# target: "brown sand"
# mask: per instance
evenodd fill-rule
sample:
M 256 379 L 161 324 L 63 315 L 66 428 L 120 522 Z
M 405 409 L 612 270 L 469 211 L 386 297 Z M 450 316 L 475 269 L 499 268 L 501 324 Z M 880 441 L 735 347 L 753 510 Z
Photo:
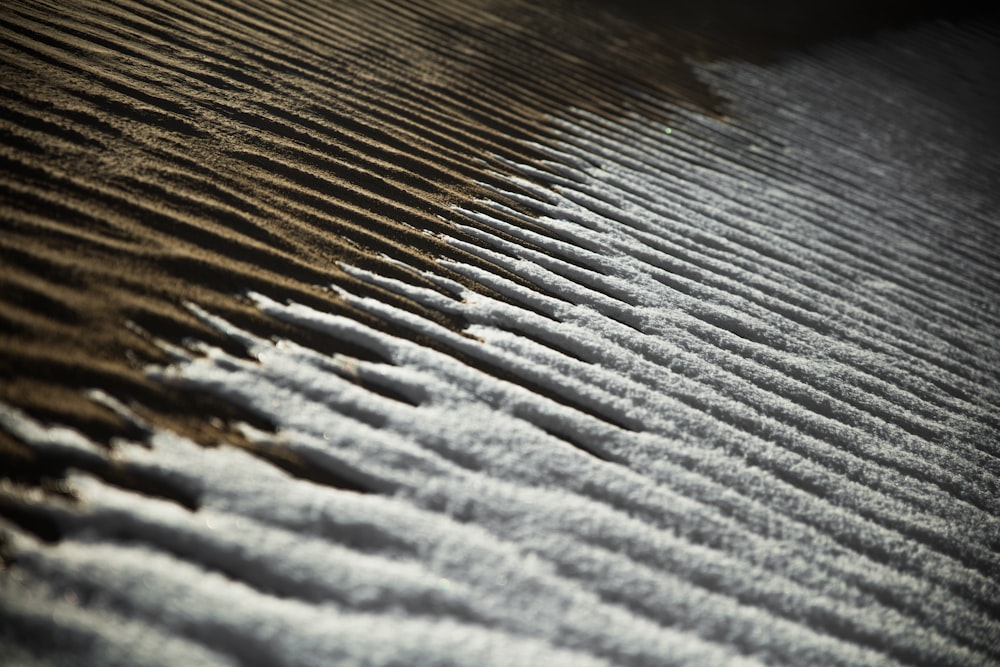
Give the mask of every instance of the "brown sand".
M 483 261 L 427 235 L 442 230 L 463 237 L 441 219 L 456 202 L 471 209 L 502 166 L 492 155 L 528 163 L 539 159 L 524 143 L 544 133 L 538 121 L 544 113 L 571 105 L 620 113 L 622 83 L 718 114 L 720 104 L 692 75 L 681 58 L 734 52 L 761 55 L 755 35 L 736 31 L 716 14 L 679 7 L 676 15 L 635 2 L 614 11 L 595 3 L 433 0 L 359 3 L 298 0 L 279 10 L 266 1 L 216 2 L 121 0 L 98 3 L 7 2 L 0 12 L 0 98 L 0 401 L 108 444 L 114 436 L 141 438 L 144 430 L 88 398 L 84 390 L 99 389 L 128 405 L 145 419 L 208 444 L 224 441 L 250 447 L 230 425 L 241 419 L 266 430 L 270 425 L 215 398 L 164 386 L 145 377 L 143 367 L 170 361 L 155 340 L 179 344 L 195 339 L 231 349 L 234 344 L 200 322 L 184 305 L 191 301 L 259 335 L 287 337 L 318 349 L 369 359 L 372 352 L 264 317 L 243 296 L 249 289 L 390 328 L 343 303 L 324 286 L 337 285 L 422 314 L 460 331 L 462 322 L 356 280 L 338 268 L 340 261 L 427 287 L 435 285 L 391 259 L 489 291 L 436 263 L 439 257 L 483 265 Z M 0 478 L 57 493 L 72 493 L 57 482 L 68 466 L 85 468 L 114 483 L 193 502 L 175 489 L 158 488 L 109 461 L 45 458 L 0 430 Z M 0 512 L 50 540 L 58 537 L 42 518 L 23 515 L 11 499 L 0 499 Z M 278 466 L 302 476 L 314 474 L 288 455 L 259 451 Z M 391 333 L 419 340 L 415 333 L 393 329 Z

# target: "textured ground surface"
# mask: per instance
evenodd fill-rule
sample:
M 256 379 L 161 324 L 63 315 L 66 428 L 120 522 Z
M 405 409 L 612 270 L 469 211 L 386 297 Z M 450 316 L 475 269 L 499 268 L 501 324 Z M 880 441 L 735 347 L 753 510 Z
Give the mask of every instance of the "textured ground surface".
M 775 54 L 696 12 L 670 18 L 639 3 L 618 12 L 580 3 L 242 3 L 11 3 L 0 10 L 0 536 L 0 657 L 14 664 L 495 665 L 836 664 L 986 665 L 1000 663 L 1000 285 L 999 32 L 995 21 L 925 22 L 892 31 Z

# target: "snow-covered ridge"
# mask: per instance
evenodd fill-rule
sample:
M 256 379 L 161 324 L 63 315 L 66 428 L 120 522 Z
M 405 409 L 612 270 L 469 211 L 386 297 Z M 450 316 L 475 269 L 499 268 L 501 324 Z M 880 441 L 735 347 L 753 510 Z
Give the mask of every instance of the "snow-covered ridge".
M 256 360 L 236 358 L 216 348 L 176 350 L 177 364 L 149 371 L 159 381 L 217 394 L 279 426 L 274 434 L 245 429 L 258 447 L 286 450 L 369 493 L 299 480 L 236 448 L 203 449 L 168 431 L 154 435 L 150 448 L 121 444 L 120 461 L 196 496 L 197 511 L 76 476 L 80 506 L 48 506 L 67 538 L 51 547 L 13 530 L 18 569 L 0 582 L 7 645 L 27 662 L 43 637 L 56 639 L 39 664 L 454 664 L 459 665 L 994 664 L 998 655 L 1000 566 L 997 424 L 1000 317 L 993 301 L 1000 283 L 996 218 L 946 183 L 964 172 L 917 171 L 877 129 L 918 135 L 927 154 L 951 155 L 952 138 L 923 135 L 926 124 L 956 122 L 948 105 L 933 106 L 896 78 L 920 33 L 882 46 L 869 78 L 897 86 L 890 96 L 871 88 L 869 140 L 858 143 L 848 114 L 821 91 L 840 90 L 858 100 L 857 73 L 872 53 L 844 50 L 770 69 L 727 64 L 704 74 L 746 102 L 727 123 L 669 106 L 670 128 L 635 115 L 611 121 L 577 109 L 551 120 L 560 139 L 539 148 L 551 157 L 545 170 L 525 166 L 503 195 L 538 213 L 527 221 L 547 235 L 508 222 L 525 215 L 486 201 L 492 214 L 456 208 L 452 222 L 480 242 L 443 239 L 535 284 L 537 291 L 470 264 L 450 261 L 447 266 L 509 297 L 501 302 L 429 273 L 442 292 L 345 265 L 352 276 L 470 322 L 462 333 L 378 300 L 339 290 L 347 304 L 412 333 L 423 345 L 311 307 L 250 295 L 263 313 L 371 350 L 386 363 L 323 354 L 292 342 L 263 340 L 196 306 L 192 311 L 218 331 L 247 345 Z M 94 449 L 84 438 L 4 409 L 2 426 L 38 448 Z

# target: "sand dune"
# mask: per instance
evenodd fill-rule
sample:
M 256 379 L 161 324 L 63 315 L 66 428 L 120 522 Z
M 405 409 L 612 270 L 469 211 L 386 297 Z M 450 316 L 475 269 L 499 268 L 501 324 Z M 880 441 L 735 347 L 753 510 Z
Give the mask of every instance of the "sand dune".
M 95 387 L 131 397 L 149 417 L 206 442 L 236 437 L 191 418 L 210 396 L 193 400 L 146 381 L 142 366 L 166 361 L 143 330 L 177 343 L 189 336 L 231 346 L 188 314 L 182 304 L 189 299 L 233 316 L 262 335 L 304 336 L 260 315 L 237 296 L 249 288 L 346 314 L 344 304 L 325 290 L 330 283 L 368 291 L 336 266 L 341 261 L 428 286 L 421 269 L 478 286 L 444 269 L 434 258 L 445 257 L 499 270 L 432 236 L 453 228 L 441 219 L 456 200 L 471 206 L 502 168 L 497 158 L 519 161 L 539 158 L 526 141 L 543 133 L 537 119 L 552 101 L 607 107 L 619 100 L 617 71 L 648 70 L 652 65 L 611 46 L 596 50 L 578 33 L 552 47 L 533 35 L 565 18 L 525 6 L 500 8 L 493 14 L 463 3 L 327 5 L 306 2 L 287 9 L 260 2 L 230 9 L 226 3 L 114 3 L 53 8 L 36 2 L 11 4 L 4 12 L 5 196 L 11 207 L 4 245 L 4 318 L 3 361 L 8 371 L 2 399 L 41 417 L 76 426 L 105 441 L 126 427 L 114 414 L 81 397 L 79 389 Z M 707 97 L 685 65 L 668 65 L 659 71 L 679 97 Z M 609 29 L 599 16 L 575 21 L 592 31 Z M 5 448 L 16 459 L 32 455 L 5 439 Z M 218 404 L 212 409 L 226 419 L 247 419 Z M 379 299 L 414 309 L 394 294 L 378 292 Z M 580 56 L 598 52 L 594 65 L 581 64 Z M 310 346 L 332 345 L 313 336 Z
M 0 124 L 0 536 L 0 655 L 13 664 L 568 664 L 844 664 L 985 665 L 1000 662 L 1000 448 L 997 97 L 991 86 L 1000 54 L 996 21 L 931 22 L 801 49 L 780 23 L 688 8 L 672 16 L 639 2 L 614 9 L 591 3 L 171 2 L 127 0 L 103 3 L 12 2 L 1 11 L 3 114 Z

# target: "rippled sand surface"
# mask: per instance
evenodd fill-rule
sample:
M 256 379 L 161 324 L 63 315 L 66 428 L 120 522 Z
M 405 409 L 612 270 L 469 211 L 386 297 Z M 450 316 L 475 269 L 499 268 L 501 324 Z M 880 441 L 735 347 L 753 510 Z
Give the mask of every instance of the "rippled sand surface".
M 921 21 L 851 36 L 827 20 L 807 47 L 770 18 L 662 11 L 643 4 L 480 2 L 127 2 L 9 3 L 0 13 L 0 662 L 18 665 L 598 665 L 839 664 L 985 665 L 1000 662 L 1000 345 L 999 95 L 1000 28 L 986 17 Z

